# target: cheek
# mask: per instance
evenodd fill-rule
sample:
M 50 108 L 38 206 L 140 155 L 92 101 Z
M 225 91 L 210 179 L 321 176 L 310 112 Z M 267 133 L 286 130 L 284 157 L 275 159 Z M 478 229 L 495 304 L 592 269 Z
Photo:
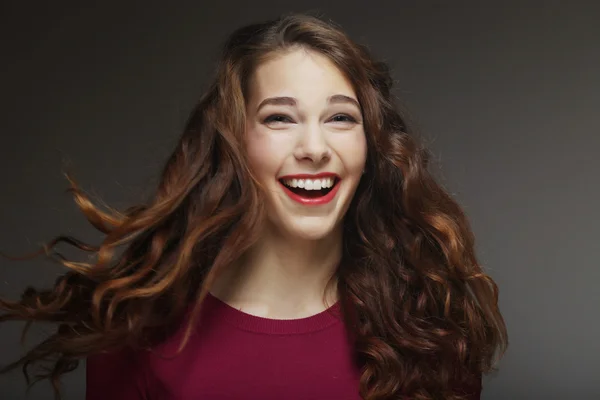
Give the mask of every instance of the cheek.
M 367 147 L 365 135 L 363 134 L 357 134 L 357 135 L 341 142 L 337 146 L 338 150 L 337 151 L 348 173 L 353 174 L 361 174 L 366 162 Z
M 266 175 L 272 176 L 276 175 L 283 162 L 284 157 L 281 146 L 276 143 L 272 136 L 267 135 L 254 131 L 248 131 L 246 138 L 246 148 L 250 165 L 253 171 L 259 176 L 263 177 Z

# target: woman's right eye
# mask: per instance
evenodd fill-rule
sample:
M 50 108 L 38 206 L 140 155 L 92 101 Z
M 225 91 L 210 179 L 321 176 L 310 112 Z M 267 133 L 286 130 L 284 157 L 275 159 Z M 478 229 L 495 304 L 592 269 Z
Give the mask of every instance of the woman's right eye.
M 267 117 L 263 122 L 266 123 L 278 123 L 291 122 L 291 119 L 284 115 L 276 114 Z

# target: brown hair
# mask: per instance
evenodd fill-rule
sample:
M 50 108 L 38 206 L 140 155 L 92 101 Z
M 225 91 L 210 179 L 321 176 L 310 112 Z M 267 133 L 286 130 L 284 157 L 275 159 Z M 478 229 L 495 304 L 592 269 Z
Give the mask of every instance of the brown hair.
M 263 216 L 261 193 L 249 170 L 243 145 L 246 89 L 249 78 L 259 62 L 298 47 L 325 54 L 354 85 L 363 111 L 368 148 L 366 171 L 345 219 L 343 258 L 337 272 L 339 293 L 349 329 L 354 336 L 356 352 L 363 368 L 359 393 L 367 400 L 407 397 L 417 399 L 460 399 L 460 393 L 452 393 L 454 385 L 474 381 L 490 370 L 507 345 L 506 327 L 499 311 L 496 283 L 482 271 L 474 253 L 474 238 L 466 218 L 457 203 L 436 182 L 428 170 L 428 152 L 416 143 L 391 95 L 392 80 L 385 64 L 374 60 L 366 48 L 351 41 L 341 29 L 329 21 L 306 15 L 289 15 L 270 22 L 246 26 L 234 32 L 225 43 L 216 78 L 192 114 L 173 154 L 165 165 L 159 186 L 151 201 L 122 212 L 97 208 L 68 174 L 74 199 L 91 224 L 107 236 L 98 247 L 62 235 L 45 245 L 43 252 L 69 269 L 50 290 L 27 289 L 19 302 L 0 300 L 0 320 L 51 321 L 58 325 L 57 331 L 18 360 L 4 368 L 4 372 L 23 364 L 24 373 L 32 366 L 48 363 L 51 368 L 37 379 L 50 378 L 59 397 L 59 376 L 76 368 L 79 359 L 98 352 L 123 346 L 148 347 L 178 324 L 191 305 L 183 349 L 202 302 L 216 276 L 252 245 Z M 93 255 L 92 262 L 71 262 L 54 249 L 62 241 Z

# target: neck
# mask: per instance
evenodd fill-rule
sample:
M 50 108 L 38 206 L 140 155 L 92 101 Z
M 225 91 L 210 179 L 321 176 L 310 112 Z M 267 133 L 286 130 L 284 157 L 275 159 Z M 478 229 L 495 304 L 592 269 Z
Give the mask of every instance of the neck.
M 322 311 L 337 300 L 337 287 L 334 282 L 328 285 L 335 273 L 341 257 L 342 245 L 342 232 L 341 228 L 324 238 L 317 240 L 292 239 L 274 232 L 269 232 L 261 235 L 261 240 L 252 247 L 237 263 L 222 274 L 211 290 L 213 294 L 229 304 L 248 313 L 264 317 L 281 319 L 306 317 Z

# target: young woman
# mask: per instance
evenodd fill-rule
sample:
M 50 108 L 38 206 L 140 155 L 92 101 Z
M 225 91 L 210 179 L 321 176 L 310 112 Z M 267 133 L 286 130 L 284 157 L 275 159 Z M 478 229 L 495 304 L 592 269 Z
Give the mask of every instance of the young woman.
M 74 197 L 90 222 L 107 236 L 98 248 L 66 236 L 57 238 L 44 249 L 70 269 L 48 291 L 27 290 L 19 302 L 2 301 L 2 320 L 51 321 L 59 325 L 56 333 L 6 369 L 50 363 L 48 377 L 57 385 L 61 375 L 76 368 L 78 360 L 87 357 L 87 399 L 204 399 L 305 399 L 480 399 L 482 373 L 489 372 L 507 344 L 506 329 L 497 304 L 497 287 L 476 262 L 472 232 L 461 209 L 427 172 L 427 152 L 418 146 L 393 103 L 389 70 L 330 22 L 304 15 L 293 15 L 236 30 L 226 42 L 216 79 L 198 105 L 164 171 L 153 201 L 121 213 L 100 211 L 71 180 Z M 58 242 L 67 242 L 96 256 L 91 263 L 72 262 L 51 251 Z

